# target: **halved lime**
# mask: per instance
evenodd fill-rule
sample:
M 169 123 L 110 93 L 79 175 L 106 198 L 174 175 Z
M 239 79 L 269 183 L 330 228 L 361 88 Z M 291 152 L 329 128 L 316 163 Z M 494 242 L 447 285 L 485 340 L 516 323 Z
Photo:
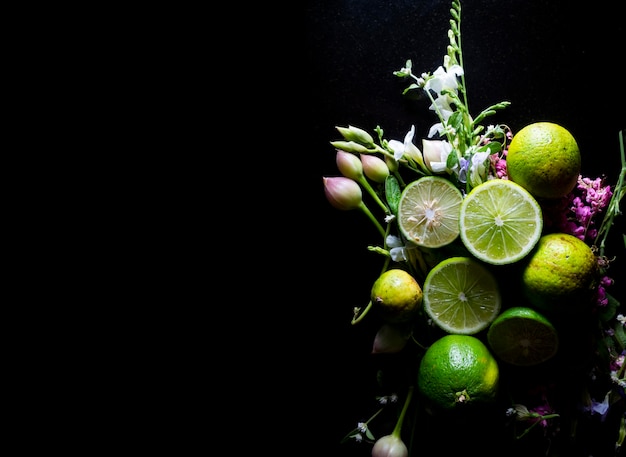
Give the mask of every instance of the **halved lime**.
M 505 179 L 492 179 L 473 188 L 463 199 L 460 212 L 460 234 L 462 242 L 472 255 L 485 262 L 496 265 L 513 263 L 525 257 L 533 248 L 541 236 L 543 222 L 541 209 L 535 198 L 520 185 Z
M 544 316 L 532 308 L 519 306 L 504 310 L 493 322 L 488 329 L 487 338 L 489 345 L 496 356 L 503 361 L 518 366 L 529 366 L 539 364 L 553 357 L 558 352 L 559 340 L 557 332 L 550 321 Z
M 459 236 L 459 220 L 460 208 L 463 198 L 459 189 L 450 181 L 441 177 L 433 176 L 426 176 L 409 183 L 403 191 L 398 205 L 398 225 L 401 232 L 407 240 L 421 246 L 429 248 L 437 248 L 449 244 Z
M 423 303 L 425 311 L 439 327 L 449 333 L 458 334 L 474 334 L 488 327 L 494 320 L 500 311 L 501 305 L 501 297 L 497 283 L 492 273 L 477 261 L 468 257 L 451 257 L 442 261 L 432 268 L 425 279 L 423 289 Z

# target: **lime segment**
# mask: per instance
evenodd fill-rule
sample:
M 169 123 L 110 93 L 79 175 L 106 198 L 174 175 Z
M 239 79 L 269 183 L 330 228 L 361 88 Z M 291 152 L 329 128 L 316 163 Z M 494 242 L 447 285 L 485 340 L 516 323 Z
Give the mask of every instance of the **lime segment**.
M 520 185 L 505 179 L 493 179 L 476 186 L 467 194 L 462 203 L 460 213 L 460 235 L 463 243 L 470 253 L 478 259 L 488 263 L 497 265 L 513 263 L 525 257 L 533 248 L 540 238 L 543 225 L 541 209 L 534 197 Z
M 431 248 L 437 248 L 449 244 L 459 236 L 459 220 L 460 208 L 463 198 L 461 192 L 449 180 L 435 176 L 426 176 L 408 184 L 402 193 L 398 208 L 398 221 L 399 229 L 406 239 L 420 246 Z
M 526 307 L 513 307 L 504 311 L 493 321 L 487 333 L 487 340 L 496 357 L 503 361 L 516 366 L 532 366 L 548 360 L 557 353 L 559 342 L 558 334 L 549 320 L 534 309 Z
M 448 333 L 459 334 L 474 334 L 488 327 L 494 320 L 500 311 L 501 305 L 501 298 L 495 278 L 486 268 L 477 261 L 467 257 L 452 257 L 442 261 L 431 270 L 424 281 L 423 294 L 423 306 L 429 316 L 437 325 Z

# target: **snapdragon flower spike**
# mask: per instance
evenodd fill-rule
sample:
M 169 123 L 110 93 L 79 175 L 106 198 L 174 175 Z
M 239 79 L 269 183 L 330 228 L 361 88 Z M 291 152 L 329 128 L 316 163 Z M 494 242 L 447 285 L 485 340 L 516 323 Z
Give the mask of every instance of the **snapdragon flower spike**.
M 375 182 L 380 183 L 384 183 L 386 179 L 390 174 L 389 168 L 384 160 L 377 156 L 371 155 L 361 155 L 360 158 L 363 167 L 363 171 L 368 178 Z
M 350 210 L 359 208 L 362 203 L 362 192 L 360 186 L 352 179 L 345 177 L 323 177 L 323 181 L 325 194 L 328 200 L 333 207 L 342 210 Z

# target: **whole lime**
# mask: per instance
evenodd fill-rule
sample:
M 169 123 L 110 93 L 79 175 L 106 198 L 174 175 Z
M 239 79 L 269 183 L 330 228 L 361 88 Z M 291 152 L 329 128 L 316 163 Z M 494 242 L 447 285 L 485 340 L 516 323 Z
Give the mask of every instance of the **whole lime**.
M 371 299 L 374 306 L 376 306 L 383 319 L 391 323 L 398 323 L 407 322 L 412 319 L 422 304 L 423 293 L 421 287 L 413 276 L 403 269 L 388 269 L 378 277 L 374 283 L 371 290 Z
M 577 182 L 581 167 L 581 157 L 578 145 L 572 134 L 565 128 L 557 124 L 549 122 L 537 122 L 525 126 L 515 134 L 509 146 L 506 161 L 509 179 L 519 184 L 537 198 L 553 199 L 563 197 L 572 191 Z
M 597 288 L 599 272 L 597 259 L 591 248 L 584 242 L 575 236 L 564 233 L 550 233 L 542 236 L 533 250 L 524 260 L 522 271 L 522 289 L 530 304 L 537 309 L 545 311 L 552 315 L 566 312 L 579 311 L 583 305 L 590 304 Z
M 499 382 L 499 367 L 497 361 L 483 342 L 476 337 L 470 335 L 450 334 L 438 339 L 427 349 L 420 363 L 417 382 L 420 392 L 435 405 L 444 410 L 451 410 L 464 405 L 486 403 L 491 403 L 496 399 Z

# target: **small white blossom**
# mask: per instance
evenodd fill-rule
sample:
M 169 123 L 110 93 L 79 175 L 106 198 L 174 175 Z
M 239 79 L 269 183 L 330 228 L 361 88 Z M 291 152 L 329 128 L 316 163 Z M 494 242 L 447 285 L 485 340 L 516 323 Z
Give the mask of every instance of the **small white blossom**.
M 386 243 L 389 248 L 392 248 L 389 250 L 392 260 L 398 262 L 407 260 L 405 251 L 405 247 L 402 242 L 400 238 L 393 235 L 388 235 L 386 239 Z

